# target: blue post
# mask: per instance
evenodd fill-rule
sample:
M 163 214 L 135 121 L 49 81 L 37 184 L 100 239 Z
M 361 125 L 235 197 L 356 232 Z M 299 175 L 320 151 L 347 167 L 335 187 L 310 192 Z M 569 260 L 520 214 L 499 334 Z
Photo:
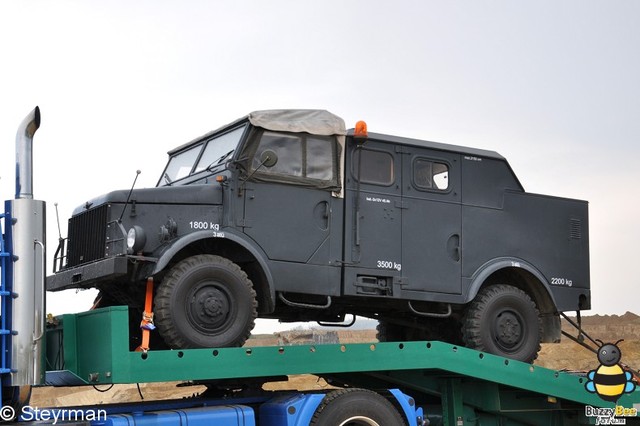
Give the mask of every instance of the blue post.
M 0 398 L 4 399 L 5 395 L 2 395 L 2 391 L 6 385 L 10 383 L 11 361 L 11 340 L 12 286 L 12 265 L 11 240 L 10 236 L 11 224 L 11 218 L 9 213 L 0 214 L 0 351 L 0 379 L 1 383 L 0 390 Z

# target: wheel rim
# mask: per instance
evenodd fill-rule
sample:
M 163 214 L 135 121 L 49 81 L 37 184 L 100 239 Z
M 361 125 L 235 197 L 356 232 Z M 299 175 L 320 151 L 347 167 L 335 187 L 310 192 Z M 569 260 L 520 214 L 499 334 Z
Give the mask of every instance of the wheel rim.
M 186 310 L 188 320 L 193 327 L 199 331 L 206 334 L 214 334 L 222 332 L 232 324 L 235 311 L 235 306 L 233 298 L 226 289 L 224 285 L 216 281 L 203 281 L 192 287 L 186 300 Z
M 495 316 L 493 330 L 493 338 L 499 347 L 508 352 L 516 351 L 521 346 L 525 339 L 525 331 L 523 318 L 518 312 L 511 310 L 503 310 Z
M 377 422 L 372 419 L 368 417 L 362 416 L 353 416 L 340 423 L 338 426 L 381 426 Z

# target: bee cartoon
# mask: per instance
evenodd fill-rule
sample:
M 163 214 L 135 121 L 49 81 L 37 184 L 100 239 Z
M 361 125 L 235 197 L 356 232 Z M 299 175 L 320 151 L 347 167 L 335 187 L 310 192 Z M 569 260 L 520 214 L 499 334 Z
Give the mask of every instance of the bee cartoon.
M 597 357 L 601 365 L 597 369 L 589 371 L 588 378 L 589 379 L 585 385 L 586 390 L 591 393 L 596 393 L 604 400 L 612 402 L 616 402 L 623 393 L 630 393 L 634 391 L 636 385 L 631 380 L 632 376 L 630 372 L 624 370 L 619 364 L 622 355 L 620 350 L 617 345 L 624 340 L 620 340 L 615 343 L 604 343 L 598 340 L 601 345 L 598 351 Z

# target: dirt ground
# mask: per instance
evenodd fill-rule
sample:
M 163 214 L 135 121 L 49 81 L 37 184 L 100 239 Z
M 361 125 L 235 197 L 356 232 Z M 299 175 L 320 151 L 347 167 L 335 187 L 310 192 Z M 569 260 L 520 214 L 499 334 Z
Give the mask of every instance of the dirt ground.
M 34 388 L 30 405 L 38 407 L 90 405 L 141 401 L 141 396 L 147 401 L 172 398 L 184 398 L 194 396 L 205 390 L 205 386 L 171 382 L 146 384 L 134 385 L 116 385 L 107 390 L 108 386 L 98 386 L 98 391 L 91 386 L 60 388 L 46 387 Z M 622 351 L 622 362 L 637 373 L 640 368 L 640 316 L 629 312 L 623 315 L 599 315 L 583 317 L 582 324 L 586 333 L 594 339 L 599 339 L 606 343 L 615 343 L 621 339 L 625 340 L 617 345 Z M 376 330 L 340 331 L 311 330 L 303 332 L 296 331 L 255 336 L 245 346 L 282 345 L 333 343 L 359 343 L 376 341 Z M 565 337 L 560 344 L 544 344 L 535 365 L 558 370 L 585 371 L 597 368 L 599 364 L 596 355 Z M 289 376 L 289 381 L 265 384 L 264 388 L 270 390 L 319 390 L 329 387 L 323 379 L 310 375 Z M 575 336 L 578 332 L 563 321 L 563 329 Z
M 615 343 L 621 339 L 625 339 L 617 345 L 621 351 L 622 356 L 621 363 L 626 365 L 637 373 L 640 368 L 640 316 L 633 313 L 628 312 L 623 315 L 599 315 L 583 317 L 582 322 L 582 327 L 588 335 L 594 339 L 598 339 L 606 343 Z M 599 365 L 596 355 L 563 336 L 562 342 L 558 344 L 544 344 L 536 364 L 552 369 L 563 370 L 573 370 L 584 371 L 594 369 Z M 575 337 L 578 332 L 563 320 L 563 329 Z M 596 346 L 587 339 L 584 340 L 592 346 Z

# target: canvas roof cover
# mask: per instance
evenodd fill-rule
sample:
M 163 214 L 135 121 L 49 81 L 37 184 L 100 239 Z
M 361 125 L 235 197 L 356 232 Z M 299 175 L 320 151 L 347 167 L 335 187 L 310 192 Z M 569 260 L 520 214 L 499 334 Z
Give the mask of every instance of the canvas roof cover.
M 267 110 L 255 111 L 249 114 L 248 119 L 252 125 L 272 131 L 279 131 L 297 133 L 305 132 L 313 135 L 326 136 L 330 136 L 335 135 L 338 143 L 338 153 L 339 157 L 337 167 L 338 188 L 333 191 L 333 195 L 340 198 L 343 196 L 342 189 L 344 185 L 344 174 L 345 136 L 347 133 L 344 120 L 341 118 L 325 110 L 305 109 L 279 109 L 275 110 Z
M 249 114 L 249 121 L 255 126 L 275 131 L 300 132 L 305 132 L 316 135 L 346 135 L 346 131 L 345 124 L 343 119 L 325 110 L 299 109 L 301 110 L 293 109 L 289 110 L 283 109 L 271 110 L 256 111 Z

